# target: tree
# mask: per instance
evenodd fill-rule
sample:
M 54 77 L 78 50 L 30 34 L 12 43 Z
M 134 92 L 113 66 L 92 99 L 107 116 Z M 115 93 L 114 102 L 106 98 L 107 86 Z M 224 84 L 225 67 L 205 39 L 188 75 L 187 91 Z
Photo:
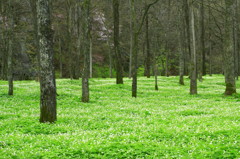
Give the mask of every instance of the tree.
M 202 76 L 205 76 L 206 74 L 206 55 L 205 51 L 206 53 L 205 49 L 206 51 L 205 46 L 205 13 L 204 0 L 201 0 L 201 7 L 200 11 L 201 9 L 200 13 L 201 12 L 200 16 L 201 14 L 201 23 L 200 21 L 201 25 L 201 54 L 202 58 L 201 60 L 202 64 L 201 62 L 200 73 L 201 73 L 200 77 L 200 81 L 202 80 Z
M 14 19 L 13 17 L 14 7 L 12 3 L 14 2 L 11 0 L 7 1 L 9 2 L 9 8 L 8 6 L 9 10 L 8 12 L 9 16 L 9 40 L 8 45 L 9 43 L 8 48 L 8 84 L 9 86 L 8 95 L 13 95 L 13 42 L 14 26 Z
M 89 84 L 90 66 L 90 4 L 91 4 L 90 0 L 84 0 L 83 2 L 82 11 L 83 17 L 82 30 L 83 38 L 84 40 L 82 41 L 84 57 L 84 67 L 82 79 L 82 102 L 86 102 L 85 103 L 89 102 Z
M 179 11 L 179 25 L 178 23 L 179 27 L 179 48 L 180 46 L 179 53 L 180 53 L 179 58 L 179 83 L 180 85 L 184 85 L 184 66 L 185 68 L 184 59 L 185 54 L 184 51 L 185 51 L 184 48 L 184 29 L 185 31 L 184 25 L 185 27 L 184 23 L 183 12 L 184 14 L 183 10 L 184 8 L 183 3 L 181 3 L 183 7 L 182 6 L 182 11 L 180 8 Z
M 137 24 L 137 20 L 135 6 L 135 0 L 131 0 L 131 17 L 132 21 L 133 41 L 133 57 L 132 65 L 133 63 L 132 72 L 133 79 L 132 82 L 132 97 L 137 97 L 137 78 L 138 60 L 138 40 L 140 32 L 141 32 L 144 21 L 148 13 L 148 12 L 151 7 L 152 6 L 160 0 L 156 0 L 152 3 L 148 4 L 145 10 L 143 17 L 141 18 L 141 22 L 138 26 Z
M 37 11 L 36 0 L 30 0 L 30 3 L 32 15 L 32 20 L 34 31 L 34 43 L 37 54 L 36 56 L 37 66 L 36 65 L 38 73 L 40 72 L 39 69 L 40 69 L 39 66 L 40 60 L 39 62 L 40 58 L 39 51 L 39 46 L 38 31 L 38 26 L 37 22 L 38 24 L 37 17 Z M 37 81 L 38 79 L 39 81 L 39 75 L 37 75 L 38 77 L 36 77 Z
M 145 34 L 146 38 L 146 69 L 145 67 L 146 71 L 146 74 L 147 78 L 150 78 L 151 74 L 150 72 L 151 66 L 151 58 L 150 47 L 149 32 L 149 16 L 147 12 L 145 21 L 146 25 L 145 23 L 146 28 L 145 31 L 146 36 Z M 147 10 L 147 6 L 146 4 L 146 8 Z
M 238 79 L 239 73 L 239 40 L 238 36 L 239 32 L 239 21 L 238 17 L 239 19 L 238 12 L 238 0 L 234 0 L 233 11 L 233 37 L 234 43 L 233 41 L 234 51 L 234 59 L 235 71 L 235 75 L 236 79 Z
M 194 15 L 193 0 L 191 2 L 191 4 L 188 3 L 189 8 L 190 12 L 190 20 L 188 21 L 192 22 L 189 24 L 191 24 L 189 28 L 191 28 L 191 48 L 190 46 L 191 50 L 191 67 L 190 72 L 191 70 L 190 79 L 191 77 L 190 86 L 190 94 L 192 95 L 197 94 L 197 62 L 196 51 L 196 47 L 195 30 L 195 20 Z
M 225 18 L 225 25 L 224 30 L 225 28 L 224 39 L 224 55 L 225 69 L 224 71 L 226 88 L 225 91 L 225 95 L 231 95 L 235 93 L 236 93 L 235 74 L 234 69 L 235 71 L 234 62 L 234 57 L 233 52 L 234 54 L 233 45 L 233 35 L 231 27 L 232 25 L 232 16 L 231 16 L 234 3 L 234 0 L 225 0 L 225 4 L 226 8 L 225 9 L 226 13 Z
M 113 9 L 114 25 L 114 49 L 116 65 L 116 83 L 119 84 L 123 84 L 123 72 L 122 63 L 122 59 L 120 51 L 119 40 L 119 0 L 113 0 Z
M 47 122 L 53 123 L 57 120 L 56 101 L 56 90 L 54 70 L 53 61 L 53 31 L 51 28 L 50 2 L 50 1 L 51 0 L 37 0 L 37 10 L 38 28 L 39 46 L 40 68 L 40 89 L 41 93 L 40 102 L 40 122 L 44 123 Z

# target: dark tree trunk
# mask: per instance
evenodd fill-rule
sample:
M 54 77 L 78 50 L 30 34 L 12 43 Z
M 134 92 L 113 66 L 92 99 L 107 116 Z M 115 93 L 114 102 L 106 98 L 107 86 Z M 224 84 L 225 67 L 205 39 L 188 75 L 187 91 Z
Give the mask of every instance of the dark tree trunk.
M 208 20 L 209 26 L 208 24 L 209 36 L 208 34 L 209 38 L 208 36 L 209 50 L 209 75 L 212 76 L 212 27 L 210 23 L 212 18 L 211 19 L 212 12 L 210 6 L 210 2 L 208 2 L 209 7 L 208 8 L 208 13 L 209 15 Z
M 83 46 L 84 60 L 84 67 L 82 79 L 82 102 L 86 103 L 89 102 L 89 84 L 90 66 L 90 2 L 91 4 L 90 0 L 84 0 L 84 4 L 85 4 L 82 9 L 83 17 L 82 29 L 83 39 L 84 39 L 82 42 Z
M 231 95 L 235 93 L 236 93 L 235 74 L 234 69 L 235 71 L 234 62 L 234 58 L 233 51 L 234 53 L 233 46 L 233 35 L 231 27 L 232 23 L 232 18 L 231 16 L 234 3 L 234 0 L 225 0 L 226 10 L 225 26 L 224 45 L 224 53 L 225 69 L 224 73 L 225 77 L 225 82 L 226 86 L 225 95 Z
M 132 83 L 132 97 L 137 97 L 137 71 L 138 67 L 136 66 L 138 66 L 137 62 L 138 46 L 138 36 L 136 24 L 136 20 L 135 5 L 135 0 L 131 0 L 131 13 L 132 23 L 133 39 L 133 46 L 132 59 L 133 57 L 132 66 L 132 78 L 133 76 Z
M 133 30 L 132 23 L 133 19 L 132 21 L 132 16 L 130 16 L 130 47 L 129 62 L 129 79 L 133 78 L 132 77 L 132 59 L 133 45 Z M 129 1 L 130 11 L 131 9 L 131 0 L 129 0 Z
M 141 20 L 142 20 L 140 25 L 139 26 L 138 28 L 137 23 L 135 7 L 135 0 L 131 0 L 131 13 L 132 19 L 133 37 L 133 61 L 132 74 L 133 78 L 132 83 L 132 97 L 137 97 L 137 80 L 138 60 L 137 56 L 138 52 L 138 39 L 140 32 L 142 29 L 143 24 L 150 7 L 159 1 L 160 0 L 154 0 L 156 1 L 148 5 L 143 16 Z
M 40 69 L 39 71 L 40 67 L 39 69 L 40 65 L 39 67 L 40 60 L 39 62 L 40 58 L 39 51 L 39 46 L 38 31 L 38 26 L 37 15 L 37 11 L 36 0 L 30 0 L 31 9 L 32 13 L 32 20 L 34 28 L 34 41 L 35 47 L 37 54 L 35 58 L 36 62 L 36 66 L 37 70 L 36 77 L 35 77 L 38 82 L 39 80 L 39 75 Z
M 113 0 L 113 9 L 114 25 L 114 49 L 116 65 L 116 83 L 119 84 L 123 84 L 123 78 L 122 57 L 120 52 L 119 43 L 119 0 Z
M 183 0 L 184 6 L 185 17 L 186 29 L 186 37 L 187 41 L 186 44 L 187 42 L 187 46 L 188 56 L 190 60 L 191 58 L 191 30 L 190 17 L 189 4 L 189 0 Z M 189 71 L 188 70 L 190 76 L 190 67 L 188 67 Z
M 145 67 L 146 71 L 146 74 L 147 78 L 150 78 L 151 74 L 150 72 L 152 71 L 150 71 L 151 67 L 150 68 L 151 64 L 151 58 L 150 49 L 149 34 L 149 22 L 148 17 L 149 17 L 147 13 L 146 17 L 146 21 L 145 19 L 146 25 L 146 69 Z
M 62 49 L 61 38 L 59 37 L 58 41 L 59 43 L 59 47 L 58 45 L 59 49 L 59 62 L 60 74 L 60 78 L 63 78 L 63 63 L 62 59 L 63 61 L 62 55 L 63 57 L 62 53 Z
M 183 12 L 179 11 L 179 25 L 178 23 L 179 27 L 179 48 L 180 46 L 179 53 L 180 51 L 179 60 L 179 74 L 180 78 L 179 79 L 179 83 L 180 85 L 184 85 L 184 70 L 185 64 L 184 60 L 185 55 L 184 50 L 185 52 L 184 45 L 184 29 L 183 16 Z
M 40 88 L 41 92 L 40 103 L 40 122 L 44 123 L 47 122 L 53 123 L 57 120 L 56 103 L 56 90 L 55 79 L 53 61 L 53 30 L 51 29 L 50 0 L 37 0 L 37 7 L 38 29 L 39 44 L 40 66 Z
M 13 95 L 13 41 L 14 23 L 13 14 L 14 10 L 13 9 L 13 5 L 11 0 L 9 0 L 9 12 L 8 10 L 9 18 L 9 38 L 8 45 L 9 43 L 8 52 L 8 84 L 9 86 L 8 95 Z

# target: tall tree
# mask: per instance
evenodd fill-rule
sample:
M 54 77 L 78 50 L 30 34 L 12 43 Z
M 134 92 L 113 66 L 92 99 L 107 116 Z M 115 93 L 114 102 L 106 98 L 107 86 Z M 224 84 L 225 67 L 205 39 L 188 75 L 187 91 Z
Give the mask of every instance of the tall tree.
M 146 26 L 145 32 L 146 36 L 145 34 L 146 38 L 146 69 L 145 67 L 146 71 L 146 74 L 147 78 L 150 78 L 151 74 L 151 70 L 150 72 L 151 66 L 151 59 L 150 48 L 149 33 L 149 16 L 147 12 L 145 22 L 146 22 L 145 26 Z M 147 10 L 147 6 L 146 4 L 146 8 Z
M 235 75 L 236 79 L 238 79 L 239 73 L 239 36 L 238 38 L 239 30 L 239 21 L 238 17 L 239 19 L 238 12 L 238 0 L 234 0 L 233 11 L 233 34 L 234 46 L 233 44 L 234 48 L 234 57 L 235 71 Z
M 30 3 L 32 15 L 32 20 L 34 31 L 34 41 L 35 49 L 37 53 L 36 58 L 35 56 L 37 71 L 38 72 L 37 74 L 38 78 L 37 76 L 36 79 L 39 80 L 39 71 L 40 73 L 39 68 L 40 70 L 39 66 L 40 60 L 39 62 L 40 58 L 39 51 L 39 46 L 38 31 L 38 26 L 37 22 L 38 24 L 37 17 L 37 11 L 36 0 L 30 0 Z
M 84 0 L 83 2 L 82 11 L 83 17 L 82 30 L 83 38 L 84 40 L 82 41 L 84 57 L 84 67 L 82 79 L 82 102 L 86 102 L 85 103 L 89 102 L 89 85 L 90 67 L 90 7 L 91 1 L 89 0 Z
M 200 78 L 201 81 L 202 79 L 202 77 L 203 76 L 207 75 L 206 74 L 206 55 L 205 40 L 205 7 L 204 0 L 201 0 L 201 10 L 200 8 L 201 12 L 200 10 L 201 14 L 200 12 L 201 18 L 201 23 L 200 21 L 201 25 L 201 54 L 202 58 L 201 63 L 202 61 L 201 65 L 200 69 L 201 69 L 200 71 L 201 75 L 202 75 Z
M 233 29 L 231 29 L 232 23 L 232 11 L 234 3 L 234 0 L 225 0 L 225 4 L 226 8 L 225 11 L 226 11 L 225 20 L 225 25 L 224 30 L 225 28 L 224 39 L 224 53 L 225 69 L 224 71 L 226 88 L 225 93 L 225 95 L 231 95 L 234 93 L 236 93 L 235 74 L 234 70 L 235 70 L 234 64 L 234 60 L 233 39 L 233 32 L 232 34 Z
M 39 46 L 40 68 L 40 89 L 41 93 L 40 102 L 40 122 L 44 123 L 47 122 L 53 123 L 57 120 L 56 101 L 56 90 L 54 70 L 53 61 L 53 31 L 51 28 L 50 2 L 50 1 L 51 0 L 37 0 L 37 10 L 38 28 Z
M 132 16 L 130 16 L 130 48 L 129 52 L 130 50 L 129 57 L 129 78 L 133 77 L 132 76 L 132 59 L 133 45 L 133 33 L 132 20 Z M 131 15 L 131 0 L 129 0 L 130 12 Z
M 14 19 L 13 14 L 14 10 L 13 1 L 11 0 L 7 1 L 9 2 L 9 7 L 7 8 L 9 8 L 8 12 L 9 20 L 9 38 L 8 45 L 9 43 L 8 48 L 8 84 L 9 86 L 8 95 L 13 95 L 13 43 L 14 27 Z
M 190 86 L 190 94 L 192 95 L 197 94 L 197 64 L 196 49 L 196 45 L 195 28 L 195 24 L 194 11 L 193 0 L 191 0 L 191 1 L 190 5 L 188 2 L 189 10 L 190 10 L 190 14 L 189 18 L 190 16 L 191 26 L 188 28 L 191 28 L 191 48 L 190 46 L 191 50 L 191 68 L 190 72 L 191 70 L 190 79 L 191 77 Z
M 122 57 L 120 52 L 119 39 L 119 0 L 113 0 L 113 10 L 114 26 L 114 49 L 116 65 L 116 83 L 119 84 L 123 84 L 123 78 Z
M 180 3 L 180 5 L 182 4 L 182 9 L 179 9 L 179 17 L 178 22 L 179 20 L 178 24 L 179 28 L 179 48 L 180 46 L 179 53 L 180 51 L 179 60 L 179 74 L 180 78 L 179 79 L 179 83 L 180 85 L 184 85 L 184 66 L 185 68 L 184 59 L 185 55 L 184 50 L 185 52 L 184 47 L 184 31 L 185 27 L 184 22 L 184 18 L 183 14 L 184 4 L 182 3 Z
M 143 24 L 147 14 L 148 14 L 149 9 L 156 3 L 160 0 L 156 0 L 152 3 L 148 4 L 145 10 L 143 17 L 141 18 L 141 22 L 138 26 L 137 24 L 137 20 L 135 6 L 135 0 L 131 0 L 131 13 L 133 33 L 133 57 L 132 65 L 133 63 L 132 72 L 133 79 L 132 82 L 132 97 L 137 97 L 137 78 L 138 60 L 138 47 L 139 35 L 142 29 Z

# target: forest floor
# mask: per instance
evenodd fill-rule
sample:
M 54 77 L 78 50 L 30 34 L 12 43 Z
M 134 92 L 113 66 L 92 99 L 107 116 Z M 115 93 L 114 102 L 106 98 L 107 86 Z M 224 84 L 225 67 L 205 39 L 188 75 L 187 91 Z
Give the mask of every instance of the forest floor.
M 58 121 L 54 124 L 41 124 L 38 122 L 39 116 L 39 83 L 32 81 L 22 81 L 14 82 L 14 96 L 10 98 L 7 94 L 7 81 L 0 81 L 0 158 L 27 158 L 31 159 L 36 158 L 112 158 L 210 158 L 240 158 L 240 95 L 237 94 L 231 97 L 225 97 L 223 94 L 225 88 L 224 83 L 224 77 L 220 75 L 215 75 L 212 77 L 207 76 L 202 83 L 199 83 L 198 89 L 199 95 L 189 96 L 189 79 L 185 78 L 185 86 L 178 85 L 178 77 L 159 77 L 159 91 L 154 91 L 154 78 L 148 79 L 144 77 L 139 78 L 138 95 L 136 99 L 131 97 L 131 80 L 125 78 L 125 85 L 115 85 L 115 79 L 90 79 L 91 98 L 91 102 L 87 104 L 80 103 L 81 89 L 81 80 L 77 80 L 61 79 L 57 80 L 58 102 Z M 236 87 L 240 88 L 240 82 L 238 82 Z

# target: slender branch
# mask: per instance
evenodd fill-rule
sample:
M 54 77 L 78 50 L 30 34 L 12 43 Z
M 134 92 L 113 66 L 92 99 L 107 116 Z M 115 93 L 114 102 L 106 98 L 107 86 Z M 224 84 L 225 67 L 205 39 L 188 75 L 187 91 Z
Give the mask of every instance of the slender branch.
M 152 6 L 158 2 L 160 0 L 156 0 L 152 3 L 147 5 L 147 6 L 144 13 L 140 26 L 137 32 L 138 35 L 140 32 L 141 32 L 143 24 L 147 15 L 149 10 L 151 7 Z

